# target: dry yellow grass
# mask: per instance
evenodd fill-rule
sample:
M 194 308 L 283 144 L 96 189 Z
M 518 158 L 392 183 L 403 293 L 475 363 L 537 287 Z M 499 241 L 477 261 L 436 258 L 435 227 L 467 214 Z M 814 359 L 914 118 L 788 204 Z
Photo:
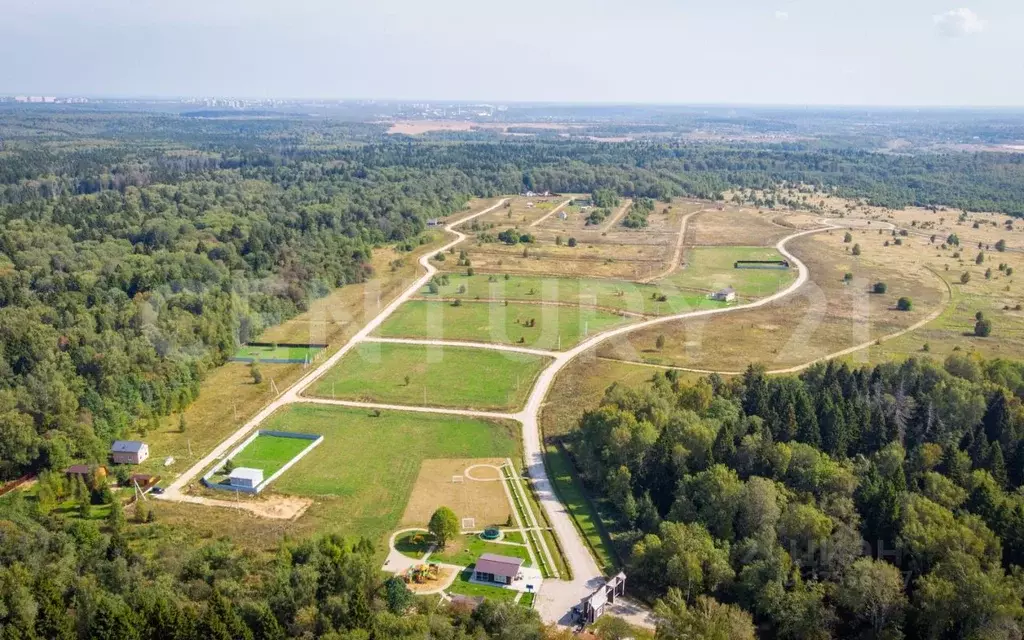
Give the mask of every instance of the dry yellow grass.
M 498 470 L 485 466 L 472 468 L 476 465 L 489 465 L 500 467 L 505 461 L 500 458 L 481 458 L 477 459 L 432 459 L 423 461 L 417 478 L 401 521 L 403 527 L 426 526 L 435 510 L 441 506 L 449 506 L 459 518 L 475 518 L 475 528 L 480 529 L 490 525 L 504 525 L 512 513 Z M 453 482 L 452 478 L 457 475 L 463 476 L 463 482 Z
M 700 245 L 729 245 L 770 246 L 776 244 L 779 240 L 793 232 L 792 228 L 781 226 L 773 222 L 772 218 L 749 207 L 738 207 L 731 205 L 709 205 L 706 209 L 689 220 L 685 241 L 687 246 Z
M 672 323 L 628 334 L 601 347 L 599 353 L 603 357 L 707 370 L 738 371 L 753 362 L 761 362 L 772 368 L 790 367 L 897 332 L 917 322 L 945 303 L 945 287 L 938 277 L 913 259 L 915 252 L 909 247 L 866 247 L 859 259 L 846 252 L 840 231 L 804 237 L 793 241 L 789 247 L 808 265 L 812 279 L 791 296 L 764 307 Z M 913 299 L 914 309 L 906 313 L 893 308 L 901 295 Z M 870 283 L 884 281 L 889 289 L 883 296 L 869 293 Z M 665 345 L 660 351 L 655 347 L 658 336 L 665 336 Z M 854 273 L 854 281 L 848 284 L 843 281 L 844 273 Z

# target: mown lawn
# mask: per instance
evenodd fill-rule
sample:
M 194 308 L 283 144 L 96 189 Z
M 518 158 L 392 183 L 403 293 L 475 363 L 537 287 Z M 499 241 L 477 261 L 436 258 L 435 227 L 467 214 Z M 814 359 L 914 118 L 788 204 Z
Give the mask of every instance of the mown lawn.
M 488 553 L 524 559 L 524 566 L 528 567 L 532 565 L 529 558 L 529 554 L 526 546 L 496 543 L 483 540 L 478 534 L 466 534 L 450 542 L 447 548 L 443 550 L 438 550 L 431 554 L 430 560 L 463 566 L 473 565 L 481 555 Z
M 733 264 L 739 260 L 779 260 L 786 259 L 773 247 L 709 246 L 684 249 L 685 267 L 659 282 L 665 286 L 673 286 L 683 289 L 701 289 L 716 291 L 729 286 L 735 288 L 740 298 L 750 300 L 768 296 L 785 287 L 797 277 L 798 272 L 795 267 L 785 270 L 763 269 L 736 269 Z
M 610 575 L 616 569 L 617 565 L 610 541 L 602 533 L 599 516 L 587 500 L 582 485 L 574 475 L 571 464 L 564 451 L 554 445 L 548 445 L 545 454 L 545 462 L 557 496 L 562 501 L 603 572 Z
M 248 359 L 260 361 L 283 360 L 300 361 L 311 360 L 321 348 L 285 346 L 253 346 L 243 345 L 236 351 L 234 358 L 239 360 Z
M 343 358 L 316 383 L 313 394 L 322 397 L 395 404 L 469 408 L 485 410 L 513 410 L 523 405 L 535 378 L 550 359 L 545 357 L 475 348 L 445 347 L 383 343 L 362 343 Z
M 460 573 L 448 590 L 448 594 L 456 594 L 474 597 L 478 596 L 482 596 L 495 601 L 511 601 L 515 599 L 518 591 L 495 586 L 491 586 L 470 582 L 473 574 L 472 567 Z
M 706 293 L 712 290 L 711 286 L 698 286 L 693 290 L 686 290 L 669 281 L 653 284 L 641 284 L 622 280 L 509 275 L 479 274 L 472 276 L 456 273 L 446 273 L 450 283 L 439 287 L 437 293 L 430 293 L 429 284 L 419 292 L 423 298 L 460 298 L 464 300 L 499 300 L 566 303 L 571 305 L 594 306 L 643 314 L 674 314 L 718 304 L 707 300 Z
M 467 301 L 458 306 L 446 301 L 413 300 L 405 303 L 380 327 L 377 334 L 384 337 L 426 338 L 514 344 L 539 349 L 569 349 L 587 336 L 636 320 L 629 317 L 590 307 L 533 304 L 524 302 L 481 302 Z
M 235 467 L 249 467 L 263 470 L 265 479 L 269 477 L 297 455 L 312 444 L 312 440 L 300 438 L 293 438 L 261 434 L 243 449 L 231 458 Z
M 314 503 L 299 521 L 320 533 L 334 532 L 349 536 L 366 536 L 380 545 L 397 528 L 424 459 L 467 458 L 522 457 L 518 425 L 454 416 L 385 411 L 378 417 L 372 417 L 369 411 L 321 405 L 292 405 L 270 417 L 266 425 L 267 429 L 287 429 L 324 435 L 324 441 L 278 479 L 271 488 L 276 492 L 314 498 Z

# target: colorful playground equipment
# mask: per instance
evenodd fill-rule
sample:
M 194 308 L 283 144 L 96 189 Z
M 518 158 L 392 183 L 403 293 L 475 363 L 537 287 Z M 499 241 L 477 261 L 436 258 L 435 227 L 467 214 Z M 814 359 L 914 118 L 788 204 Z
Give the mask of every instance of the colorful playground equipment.
M 435 563 L 417 565 L 409 568 L 403 577 L 406 583 L 413 583 L 421 584 L 428 581 L 437 580 L 440 569 L 439 565 Z

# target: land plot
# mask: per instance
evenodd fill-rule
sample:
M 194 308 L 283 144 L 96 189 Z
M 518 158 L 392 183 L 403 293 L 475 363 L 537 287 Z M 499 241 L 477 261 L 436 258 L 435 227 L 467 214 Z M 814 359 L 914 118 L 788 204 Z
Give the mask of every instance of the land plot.
M 787 286 L 797 277 L 798 271 L 795 266 L 785 270 L 767 269 L 737 269 L 734 265 L 737 260 L 786 260 L 776 249 L 763 247 L 718 246 L 714 247 L 695 247 L 684 252 L 685 266 L 660 282 L 682 289 L 717 291 L 730 286 L 734 288 L 741 299 L 752 300 L 770 295 Z
M 453 303 L 445 301 L 412 300 L 402 305 L 377 331 L 377 335 L 386 337 L 425 338 L 513 344 L 540 349 L 565 349 L 573 346 L 585 337 L 635 319 L 622 314 L 581 306 L 525 303 L 507 303 L 502 301 Z
M 464 459 L 517 459 L 521 454 L 518 425 L 454 416 L 388 411 L 377 417 L 364 410 L 322 405 L 301 404 L 291 406 L 271 417 L 267 427 L 324 434 L 324 441 L 279 478 L 271 488 L 276 492 L 313 498 L 314 502 L 301 520 L 314 530 L 355 536 L 364 535 L 379 542 L 399 527 L 425 460 Z
M 792 234 L 793 230 L 776 224 L 768 217 L 752 209 L 727 206 L 722 210 L 715 208 L 708 209 L 691 218 L 687 226 L 686 241 L 687 245 L 729 245 L 772 246 L 784 237 Z
M 478 459 L 444 459 L 423 461 L 407 506 L 401 520 L 402 527 L 426 527 L 431 516 L 438 507 L 447 506 L 455 512 L 461 524 L 463 518 L 474 518 L 476 529 L 482 529 L 489 526 L 504 526 L 511 514 L 511 507 L 501 481 L 500 471 L 494 468 L 505 464 L 505 460 L 500 458 L 482 458 Z M 462 481 L 453 480 L 457 475 Z
M 945 285 L 921 264 L 898 264 L 884 260 L 853 256 L 847 252 L 839 233 L 803 237 L 793 241 L 791 248 L 808 266 L 812 279 L 789 297 L 758 308 L 676 322 L 639 331 L 612 340 L 599 350 L 600 356 L 657 364 L 721 371 L 740 371 L 753 362 L 764 363 L 770 369 L 794 366 L 895 333 L 923 319 L 945 303 Z M 912 311 L 896 311 L 896 300 L 905 296 L 913 299 Z M 874 282 L 886 282 L 886 294 L 872 294 L 869 289 Z M 656 347 L 658 336 L 664 336 L 665 342 L 661 350 Z M 847 273 L 853 274 L 853 281 L 844 281 Z M 908 247 L 891 247 L 897 251 Z
M 318 381 L 313 391 L 318 396 L 371 402 L 467 408 L 486 410 L 511 410 L 522 406 L 536 377 L 550 359 L 538 356 L 474 348 L 429 346 L 383 343 L 360 343 Z
M 536 197 L 517 196 L 509 198 L 506 205 L 476 219 L 481 226 L 494 225 L 495 232 L 507 228 L 518 227 L 524 232 L 529 225 L 542 218 L 563 202 L 571 198 L 571 196 Z
M 313 443 L 309 439 L 279 436 L 262 433 L 230 459 L 235 467 L 247 467 L 261 469 L 264 473 L 264 477 L 268 478 Z
M 303 363 L 311 361 L 323 347 L 311 346 L 295 346 L 273 345 L 266 346 L 252 345 L 242 345 L 232 359 L 239 362 L 265 362 L 288 363 Z
M 429 285 L 421 289 L 421 296 L 427 299 L 438 298 L 450 299 L 542 302 L 552 302 L 646 315 L 664 315 L 713 306 L 722 306 L 722 303 L 707 300 L 706 292 L 683 290 L 671 283 L 641 284 L 627 281 L 586 278 L 549 277 L 526 275 L 477 274 L 473 276 L 448 273 L 448 284 L 437 286 L 437 293 L 432 293 Z

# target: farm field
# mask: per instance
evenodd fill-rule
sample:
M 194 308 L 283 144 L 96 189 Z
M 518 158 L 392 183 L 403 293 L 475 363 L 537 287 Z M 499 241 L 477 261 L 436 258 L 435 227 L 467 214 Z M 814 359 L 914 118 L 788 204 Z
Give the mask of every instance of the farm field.
M 485 410 L 512 410 L 522 406 L 534 380 L 549 359 L 538 356 L 473 348 L 427 346 L 384 343 L 362 343 L 343 358 L 317 382 L 312 394 L 323 397 L 384 403 L 471 408 Z
M 267 422 L 267 428 L 324 434 L 324 441 L 279 478 L 271 487 L 274 492 L 313 498 L 315 502 L 298 522 L 319 532 L 333 532 L 354 536 L 366 536 L 378 542 L 398 528 L 424 461 L 447 458 L 519 458 L 521 454 L 517 425 L 453 416 L 387 411 L 377 418 L 364 410 L 322 405 L 298 404 L 277 413 Z
M 536 302 L 554 302 L 616 310 L 645 315 L 665 315 L 722 304 L 707 300 L 705 292 L 685 291 L 671 284 L 640 284 L 628 281 L 587 278 L 555 277 L 520 275 L 483 275 L 448 274 L 450 284 L 440 286 L 436 294 L 430 294 L 427 286 L 421 292 L 422 299 L 502 300 Z
M 310 439 L 294 438 L 265 434 L 261 434 L 230 459 L 236 467 L 248 467 L 262 469 L 265 478 L 268 478 L 313 443 Z
M 633 318 L 595 308 L 564 305 L 546 305 L 527 303 L 467 302 L 455 307 L 450 302 L 414 300 L 402 305 L 377 331 L 377 335 L 385 337 L 424 338 L 501 343 L 549 350 L 572 347 L 586 336 L 629 322 Z

